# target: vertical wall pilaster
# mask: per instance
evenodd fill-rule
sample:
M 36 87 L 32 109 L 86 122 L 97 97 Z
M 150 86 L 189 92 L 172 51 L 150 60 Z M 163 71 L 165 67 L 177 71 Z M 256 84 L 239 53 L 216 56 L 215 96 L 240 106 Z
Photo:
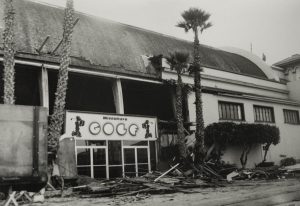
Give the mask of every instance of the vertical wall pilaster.
M 118 114 L 124 114 L 124 108 L 123 95 L 122 88 L 121 79 L 117 78 L 118 79 L 113 80 L 113 91 L 115 106 L 117 115 Z
M 44 67 L 42 67 L 39 77 L 39 83 L 40 99 L 41 106 L 48 108 L 49 108 L 49 95 L 48 80 L 48 76 L 47 69 Z

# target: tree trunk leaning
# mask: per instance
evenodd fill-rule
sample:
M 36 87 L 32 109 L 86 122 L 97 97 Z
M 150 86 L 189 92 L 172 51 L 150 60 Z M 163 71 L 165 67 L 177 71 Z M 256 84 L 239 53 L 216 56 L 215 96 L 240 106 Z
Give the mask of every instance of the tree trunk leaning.
M 50 151 L 56 154 L 59 146 L 59 140 L 61 133 L 62 127 L 64 120 L 65 109 L 66 101 L 66 95 L 68 80 L 68 69 L 70 62 L 71 47 L 73 28 L 74 19 L 74 15 L 73 0 L 67 0 L 67 4 L 65 12 L 64 21 L 64 29 L 62 45 L 62 53 L 60 61 L 60 70 L 59 68 L 57 87 L 55 95 L 55 100 L 53 114 L 51 115 L 49 128 L 48 133 L 48 142 Z
M 252 146 L 253 145 L 245 145 L 244 144 L 242 153 L 240 159 L 240 160 L 242 167 L 242 169 L 245 169 L 246 167 L 248 156 L 249 152 L 250 153 Z
M 176 110 L 177 126 L 178 144 L 179 148 L 179 152 L 181 157 L 186 157 L 186 150 L 185 141 L 184 124 L 182 106 L 182 88 L 183 88 L 181 75 L 178 71 L 177 74 L 178 78 L 177 82 L 176 91 Z
M 271 145 L 270 143 L 269 143 L 265 145 L 264 150 L 264 154 L 263 161 L 261 162 L 266 162 L 266 160 L 267 154 Z
M 13 0 L 5 0 L 5 5 L 4 12 L 5 10 L 4 18 L 5 26 L 3 34 L 3 39 L 4 60 L 3 58 L 4 68 L 3 78 L 4 84 L 4 94 L 3 98 L 4 104 L 14 104 L 15 102 L 15 97 L 14 93 L 15 89 L 15 71 L 14 67 L 15 63 L 14 59 L 15 51 L 15 45 L 14 41 L 15 41 L 14 33 L 15 15 L 13 5 Z

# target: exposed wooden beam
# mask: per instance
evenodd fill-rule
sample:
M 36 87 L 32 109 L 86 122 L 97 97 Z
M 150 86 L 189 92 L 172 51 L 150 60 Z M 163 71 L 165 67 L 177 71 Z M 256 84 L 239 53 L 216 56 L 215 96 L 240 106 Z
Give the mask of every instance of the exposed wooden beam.
M 41 45 L 37 50 L 36 48 L 36 50 L 39 55 L 44 46 L 47 42 L 49 40 L 50 36 L 48 35 L 45 39 Z
M 62 43 L 63 39 L 63 37 L 58 44 L 52 52 L 53 55 L 57 50 L 58 50 Z M 74 28 L 77 23 L 78 23 L 79 19 L 78 17 L 74 22 L 73 27 Z

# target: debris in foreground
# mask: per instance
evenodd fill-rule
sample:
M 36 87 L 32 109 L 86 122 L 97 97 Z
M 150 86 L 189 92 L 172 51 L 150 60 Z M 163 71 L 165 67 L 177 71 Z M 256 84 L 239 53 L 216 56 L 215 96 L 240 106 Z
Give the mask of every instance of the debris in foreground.
M 186 193 L 191 193 L 195 192 L 191 188 L 223 187 L 227 184 L 235 180 L 250 180 L 273 179 L 279 179 L 291 176 L 291 170 L 293 171 L 298 170 L 298 165 L 291 168 L 280 167 L 272 164 L 274 166 L 261 166 L 251 169 L 240 170 L 234 165 L 212 162 L 207 161 L 196 165 L 186 164 L 170 164 L 170 168 L 165 172 L 160 172 L 156 171 L 139 177 L 130 177 L 111 179 L 109 180 L 105 179 L 99 180 L 84 176 L 79 176 L 76 182 L 76 186 L 70 187 L 64 191 L 62 196 L 77 196 L 83 198 L 112 197 L 120 197 L 124 198 L 135 197 L 147 198 L 149 195 L 156 194 L 167 194 L 179 192 Z M 46 197 L 56 197 L 61 196 L 60 191 L 49 191 Z M 133 201 L 141 198 L 135 198 Z
M 162 174 L 157 172 L 149 173 L 145 175 L 140 177 L 128 178 L 118 178 L 114 180 L 102 180 L 104 181 L 95 180 L 85 185 L 73 187 L 73 191 L 80 195 L 82 198 L 97 197 L 122 196 L 130 196 L 140 194 L 167 194 L 177 192 L 189 193 L 188 188 L 197 188 L 212 187 L 223 186 L 222 184 L 216 183 L 210 183 L 203 181 L 199 179 L 195 179 L 178 176 L 177 177 L 166 175 L 157 179 Z M 155 178 L 157 180 L 154 182 Z

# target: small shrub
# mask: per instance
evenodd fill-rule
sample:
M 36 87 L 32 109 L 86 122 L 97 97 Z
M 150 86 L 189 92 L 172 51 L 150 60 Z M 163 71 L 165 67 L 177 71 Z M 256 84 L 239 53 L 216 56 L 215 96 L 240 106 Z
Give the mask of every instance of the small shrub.
M 296 160 L 292 157 L 288 157 L 283 159 L 280 161 L 280 166 L 288 166 L 295 165 L 296 164 Z

